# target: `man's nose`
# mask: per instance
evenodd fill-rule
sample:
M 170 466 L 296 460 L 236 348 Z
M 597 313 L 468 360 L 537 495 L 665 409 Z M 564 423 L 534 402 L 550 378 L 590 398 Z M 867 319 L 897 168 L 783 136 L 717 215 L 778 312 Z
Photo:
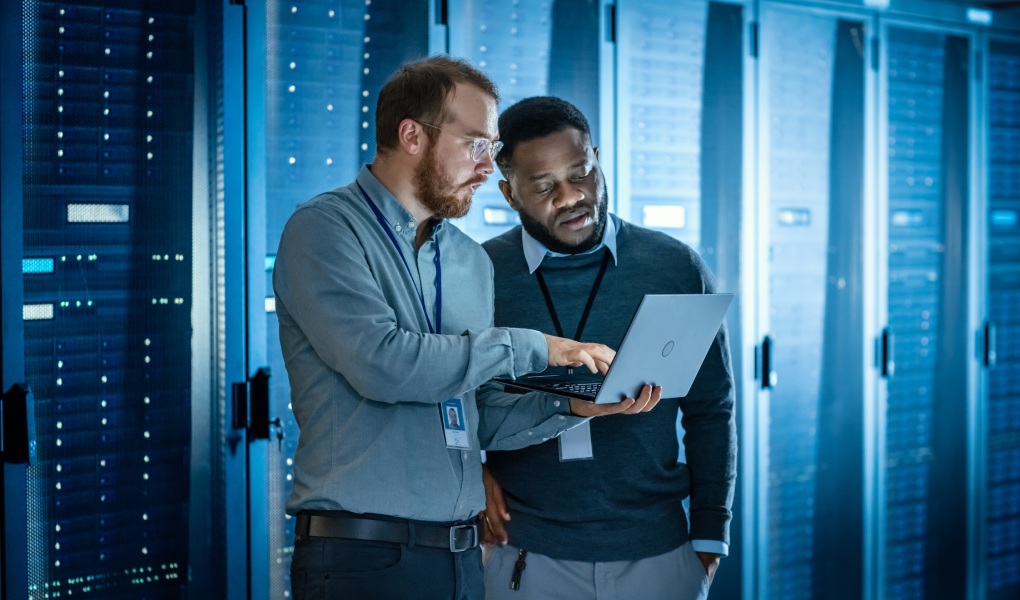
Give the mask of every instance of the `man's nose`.
M 572 206 L 583 200 L 585 196 L 584 192 L 576 186 L 572 185 L 567 181 L 557 185 L 556 193 L 554 201 L 554 205 L 558 208 L 563 208 Z

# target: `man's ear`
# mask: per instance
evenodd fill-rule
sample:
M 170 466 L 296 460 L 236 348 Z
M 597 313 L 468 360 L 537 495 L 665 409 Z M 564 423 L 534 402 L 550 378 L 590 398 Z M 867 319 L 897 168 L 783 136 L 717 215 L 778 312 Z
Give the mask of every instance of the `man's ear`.
M 398 142 L 401 148 L 407 153 L 413 155 L 418 154 L 424 150 L 427 139 L 423 127 L 417 122 L 409 118 L 401 121 L 398 126 Z
M 498 183 L 499 188 L 510 206 L 516 211 L 520 212 L 520 208 L 513 194 L 512 188 L 510 184 L 507 180 L 500 180 Z
M 594 147 L 593 150 L 596 160 L 599 160 L 599 149 L 598 147 Z

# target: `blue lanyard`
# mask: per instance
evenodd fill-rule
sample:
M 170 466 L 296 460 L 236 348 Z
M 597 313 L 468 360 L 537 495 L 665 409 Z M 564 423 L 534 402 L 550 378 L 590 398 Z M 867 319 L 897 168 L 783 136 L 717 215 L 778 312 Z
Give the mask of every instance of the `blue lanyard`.
M 434 263 L 436 271 L 435 280 L 436 293 L 435 314 L 435 329 L 433 326 L 428 314 L 422 290 L 418 286 L 391 227 L 379 209 L 358 182 L 359 189 L 392 243 L 403 263 L 417 294 L 429 328 L 430 333 L 441 333 L 442 297 L 442 287 L 440 249 L 438 239 L 435 239 L 435 252 Z

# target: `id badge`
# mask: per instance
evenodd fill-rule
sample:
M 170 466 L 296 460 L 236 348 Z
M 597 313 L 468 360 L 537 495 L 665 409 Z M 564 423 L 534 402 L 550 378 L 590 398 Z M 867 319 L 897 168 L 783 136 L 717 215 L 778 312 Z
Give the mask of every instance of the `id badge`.
M 471 449 L 467 430 L 463 402 L 461 398 L 451 398 L 440 404 L 441 419 L 447 447 L 459 449 Z
M 559 458 L 561 462 L 580 460 L 588 460 L 593 459 L 593 453 L 590 426 L 590 421 L 585 421 L 579 425 L 563 432 L 558 436 L 559 450 Z

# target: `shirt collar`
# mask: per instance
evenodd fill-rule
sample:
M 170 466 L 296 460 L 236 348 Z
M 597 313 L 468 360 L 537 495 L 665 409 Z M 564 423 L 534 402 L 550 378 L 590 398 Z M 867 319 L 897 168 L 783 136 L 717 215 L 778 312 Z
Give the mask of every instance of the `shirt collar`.
M 367 164 L 362 166 L 356 178 L 357 183 L 371 199 L 380 210 L 392 229 L 398 234 L 409 236 L 413 241 L 416 231 L 416 224 L 414 218 L 381 182 L 374 175 Z M 434 225 L 432 232 L 434 236 L 438 235 L 446 220 L 441 220 Z
M 534 273 L 546 257 L 564 257 L 572 255 L 554 252 L 550 250 L 543 244 L 532 237 L 522 226 L 521 230 L 523 250 L 529 269 L 529 273 Z M 617 228 L 613 216 L 607 213 L 607 221 L 601 242 L 581 255 L 594 253 L 606 247 L 611 254 L 615 265 L 618 261 L 616 240 L 617 236 Z

